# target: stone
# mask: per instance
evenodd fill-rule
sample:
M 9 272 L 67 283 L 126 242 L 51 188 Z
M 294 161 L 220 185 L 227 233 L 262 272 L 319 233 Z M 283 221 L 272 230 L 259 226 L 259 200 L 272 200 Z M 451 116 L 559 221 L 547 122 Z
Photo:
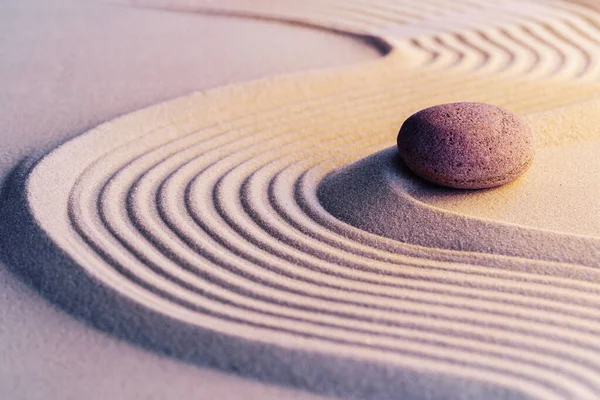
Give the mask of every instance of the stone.
M 421 110 L 409 117 L 402 125 L 398 135 L 397 142 L 399 153 L 406 166 L 417 175 L 426 180 L 442 186 L 465 189 L 479 189 L 495 187 L 512 181 L 525 172 L 532 162 L 535 151 L 533 134 L 528 126 L 512 113 L 497 106 L 481 103 L 462 102 L 438 105 Z

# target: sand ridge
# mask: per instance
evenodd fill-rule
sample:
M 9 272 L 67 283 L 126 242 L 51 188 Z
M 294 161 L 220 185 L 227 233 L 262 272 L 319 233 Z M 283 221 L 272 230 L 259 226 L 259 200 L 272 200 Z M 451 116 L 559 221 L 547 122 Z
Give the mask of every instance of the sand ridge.
M 479 221 L 414 202 L 393 216 L 410 234 L 396 241 L 327 212 L 328 202 L 346 196 L 345 210 L 374 215 L 377 223 L 392 219 L 373 192 L 363 201 L 340 190 L 324 194 L 320 187 L 332 171 L 390 145 L 402 120 L 414 111 L 432 104 L 461 100 L 493 102 L 523 115 L 595 98 L 593 40 L 550 17 L 540 20 L 509 11 L 500 19 L 510 27 L 496 30 L 495 41 L 486 40 L 496 27 L 412 38 L 382 37 L 393 49 L 380 60 L 347 68 L 298 74 L 191 94 L 108 122 L 65 144 L 13 176 L 8 205 L 29 217 L 15 233 L 44 243 L 42 252 L 26 271 L 43 275 L 39 288 L 70 311 L 115 334 L 167 354 L 260 378 L 345 397 L 404 398 L 596 398 L 600 390 L 597 337 L 598 333 L 598 238 L 556 236 L 544 231 Z M 384 12 L 363 3 L 330 1 L 299 6 L 282 2 L 278 10 L 253 8 L 257 15 L 306 21 L 369 36 L 390 25 L 389 15 L 399 18 L 396 24 L 425 19 L 435 10 L 452 15 L 474 7 L 485 8 L 484 2 L 463 2 L 444 8 L 434 1 Z M 464 232 L 468 240 L 455 241 L 437 226 L 455 224 L 460 219 L 480 226 Z M 596 13 L 564 3 L 555 3 L 568 20 L 597 19 Z M 64 270 L 42 270 L 47 253 L 53 253 Z M 581 46 L 582 59 L 569 54 L 562 35 Z M 217 6 L 222 11 L 248 12 L 242 1 Z M 414 230 L 416 216 L 432 227 L 422 234 Z M 484 240 L 487 234 L 497 235 L 502 252 Z M 353 165 L 369 181 L 374 170 Z M 486 60 L 508 59 L 488 70 Z M 547 129 L 559 137 L 560 124 Z M 557 252 L 554 243 L 571 245 Z M 346 175 L 352 184 L 361 174 Z M 463 37 L 462 45 L 447 43 Z M 588 32 L 599 27 L 586 22 Z M 546 6 L 547 15 L 559 13 Z M 519 28 L 521 35 L 505 34 Z

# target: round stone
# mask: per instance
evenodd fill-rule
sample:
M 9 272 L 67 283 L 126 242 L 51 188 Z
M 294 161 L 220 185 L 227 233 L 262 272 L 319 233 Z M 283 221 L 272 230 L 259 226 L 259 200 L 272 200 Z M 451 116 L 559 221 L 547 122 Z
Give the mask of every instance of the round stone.
M 495 187 L 512 181 L 526 171 L 533 159 L 535 149 L 531 129 L 515 115 L 505 109 L 488 104 L 463 102 L 438 105 L 419 111 L 408 118 L 403 124 L 398 134 L 397 143 L 400 155 L 407 167 L 423 179 L 443 186 L 466 189 L 478 189 Z

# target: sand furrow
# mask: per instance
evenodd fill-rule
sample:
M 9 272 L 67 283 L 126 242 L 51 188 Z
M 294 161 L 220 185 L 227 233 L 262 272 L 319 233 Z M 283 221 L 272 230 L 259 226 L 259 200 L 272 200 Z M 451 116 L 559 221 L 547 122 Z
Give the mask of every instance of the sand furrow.
M 106 330 L 160 352 L 255 377 L 345 397 L 390 398 L 390 393 L 412 399 L 428 392 L 434 398 L 497 398 L 596 399 L 600 393 L 600 305 L 599 238 L 475 216 L 430 204 L 413 192 L 427 189 L 403 167 L 391 145 L 400 124 L 411 112 L 438 103 L 462 100 L 493 102 L 523 115 L 536 130 L 540 149 L 599 140 L 592 120 L 576 126 L 577 115 L 596 110 L 599 16 L 582 6 L 558 2 L 419 1 L 413 4 L 387 1 L 230 2 L 135 1 L 135 5 L 189 12 L 201 11 L 298 22 L 361 35 L 392 47 L 380 60 L 336 70 L 308 72 L 197 93 L 133 113 L 89 131 L 49 153 L 24 175 L 15 175 L 7 207 L 24 207 L 29 219 L 22 233 L 28 242 L 38 237 L 66 267 L 53 273 L 51 265 L 30 265 L 31 274 L 43 267 L 41 290 L 77 315 Z
M 119 232 L 118 236 L 122 236 L 127 231 L 127 227 L 123 226 L 119 227 L 116 227 L 113 233 Z M 145 265 L 149 265 L 147 264 L 152 264 L 152 260 L 148 258 L 143 259 Z M 163 261 L 154 265 L 162 265 L 163 267 L 168 266 L 168 262 Z M 180 281 L 181 282 L 188 282 L 188 284 L 194 280 L 189 277 Z M 130 248 L 138 249 L 143 248 L 139 244 Z M 280 296 L 278 302 L 284 302 L 285 298 Z M 240 293 L 241 291 L 238 286 L 234 292 Z M 119 185 L 116 187 L 123 187 L 123 186 L 127 187 L 127 185 Z M 271 302 L 275 302 L 277 298 L 271 299 Z M 323 310 L 319 310 L 321 311 L 321 315 L 323 314 Z M 349 327 L 346 327 L 346 330 L 349 330 Z M 154 283 L 156 285 L 160 283 Z M 190 301 L 189 297 L 187 301 Z M 240 263 L 238 261 L 238 266 Z M 167 269 L 172 269 L 171 267 Z M 246 305 L 248 302 L 246 300 Z M 213 236 L 215 235 L 210 235 Z M 356 316 L 355 319 L 356 321 Z M 464 334 L 467 332 L 463 333 Z

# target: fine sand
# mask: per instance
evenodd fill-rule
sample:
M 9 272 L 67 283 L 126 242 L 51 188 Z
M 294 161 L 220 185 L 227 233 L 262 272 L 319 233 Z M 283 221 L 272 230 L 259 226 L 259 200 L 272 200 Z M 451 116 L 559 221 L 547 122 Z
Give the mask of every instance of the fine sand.
M 322 1 L 273 3 L 234 0 L 225 2 L 181 1 L 134 1 L 149 11 L 189 15 L 198 12 L 290 21 L 347 32 L 386 53 L 378 59 L 344 67 L 291 74 L 194 93 L 133 112 L 89 130 L 41 157 L 29 157 L 11 174 L 4 189 L 0 218 L 3 228 L 3 260 L 51 301 L 97 328 L 156 353 L 262 381 L 345 398 L 467 399 L 494 398 L 593 399 L 600 397 L 599 320 L 600 266 L 599 137 L 600 13 L 584 4 L 563 2 L 467 1 L 454 2 Z M 536 133 L 537 156 L 530 171 L 512 184 L 485 191 L 455 191 L 427 185 L 405 170 L 393 146 L 398 128 L 408 115 L 427 106 L 453 101 L 482 101 L 502 106 L 522 116 Z
M 11 0 L 0 3 L 0 50 L 3 56 L 0 62 L 0 139 L 0 176 L 3 181 L 12 166 L 33 150 L 54 146 L 102 122 L 137 109 L 200 89 L 303 70 L 347 65 L 379 57 L 379 53 L 360 40 L 310 28 L 256 20 L 169 12 L 116 6 L 92 1 L 63 1 Z M 0 263 L 0 398 L 20 400 L 75 399 L 220 399 L 235 400 L 258 399 L 317 399 L 322 397 L 302 390 L 268 384 L 218 370 L 185 363 L 144 350 L 92 328 L 59 309 L 22 283 L 23 274 L 12 275 L 7 269 L 4 254 Z M 2 223 L 0 238 L 7 238 L 5 232 L 13 227 Z M 14 250 L 24 252 L 26 248 L 18 242 Z M 17 265 L 10 268 L 22 273 Z

